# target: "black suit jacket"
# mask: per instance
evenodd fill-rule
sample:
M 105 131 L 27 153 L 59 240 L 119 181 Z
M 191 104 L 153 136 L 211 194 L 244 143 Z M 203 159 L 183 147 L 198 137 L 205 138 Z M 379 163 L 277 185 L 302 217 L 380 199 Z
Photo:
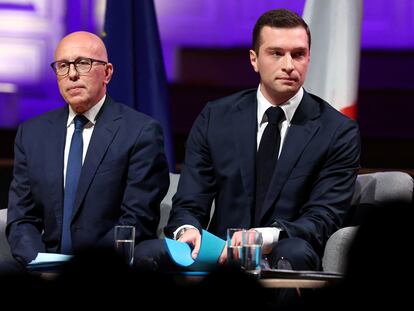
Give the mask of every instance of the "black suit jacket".
M 293 117 L 265 200 L 260 222 L 260 227 L 273 226 L 276 222 L 285 229 L 288 236 L 306 239 L 320 253 L 329 235 L 340 227 L 349 208 L 359 165 L 360 143 L 358 127 L 355 122 L 340 113 L 320 98 L 304 92 L 304 96 Z M 208 103 L 196 120 L 188 138 L 186 154 L 177 193 L 173 199 L 173 208 L 165 231 L 168 236 L 180 225 L 191 224 L 200 229 L 208 226 L 208 230 L 224 239 L 226 232 L 226 228 L 235 227 L 251 228 L 255 198 L 255 167 L 257 124 L 257 89 L 245 91 Z M 209 224 L 210 209 L 215 199 L 215 212 Z
M 99 112 L 81 172 L 71 226 L 73 247 L 75 251 L 90 246 L 113 246 L 114 240 L 113 227 L 118 224 L 134 225 L 136 229 L 136 242 L 156 237 L 156 230 L 159 220 L 159 205 L 169 186 L 168 166 L 164 153 L 162 130 L 155 120 L 124 105 L 115 102 L 108 96 Z M 8 221 L 6 232 L 13 254 L 19 261 L 26 263 L 35 257 L 38 252 L 60 252 L 63 211 L 63 165 L 68 107 L 66 106 L 35 118 L 21 125 L 18 130 L 15 143 L 15 154 L 14 175 L 9 194 Z

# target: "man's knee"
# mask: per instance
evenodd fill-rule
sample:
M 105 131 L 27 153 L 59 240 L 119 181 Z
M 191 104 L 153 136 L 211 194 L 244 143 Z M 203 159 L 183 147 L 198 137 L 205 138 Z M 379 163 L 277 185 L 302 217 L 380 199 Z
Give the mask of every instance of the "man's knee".
M 168 271 L 171 267 L 173 265 L 171 260 L 166 249 L 164 240 L 158 239 L 152 239 L 143 241 L 136 245 L 134 253 L 134 267 L 141 270 L 150 271 Z
M 278 263 L 280 263 L 282 259 L 287 260 L 290 264 L 293 270 L 320 270 L 320 259 L 310 244 L 306 241 L 302 239 L 298 238 L 288 238 L 280 240 L 277 244 L 273 249 L 270 255 L 270 263 L 273 268 L 277 268 Z
M 134 255 L 135 253 L 135 258 L 138 259 L 148 257 L 157 257 L 164 249 L 164 245 L 163 240 L 157 239 L 153 239 L 149 240 L 146 240 L 142 241 L 135 246 Z

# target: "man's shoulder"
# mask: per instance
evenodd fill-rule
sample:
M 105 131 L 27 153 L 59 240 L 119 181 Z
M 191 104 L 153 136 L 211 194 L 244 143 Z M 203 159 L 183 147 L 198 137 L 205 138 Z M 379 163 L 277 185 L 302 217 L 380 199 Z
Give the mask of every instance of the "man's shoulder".
M 315 94 L 309 93 L 307 91 L 307 94 L 311 100 L 312 101 L 318 105 L 321 113 L 322 118 L 328 118 L 326 119 L 336 120 L 335 122 L 341 121 L 344 122 L 351 121 L 349 122 L 354 122 L 354 120 L 353 120 L 339 111 L 335 108 L 329 103 Z
M 112 111 L 111 113 L 119 114 L 120 115 L 127 121 L 146 123 L 159 122 L 153 118 L 152 117 L 133 108 L 123 103 L 119 102 L 116 101 L 111 98 L 108 98 L 109 101 L 106 104 L 111 106 Z
M 253 89 L 248 89 L 237 92 L 230 95 L 213 100 L 209 101 L 207 105 L 211 107 L 219 108 L 228 107 L 232 107 L 240 104 L 246 101 L 250 102 L 254 102 L 256 98 L 257 90 L 257 88 L 251 88 Z
M 67 116 L 67 105 L 60 107 L 43 113 L 39 115 L 25 121 L 20 124 L 20 126 L 25 127 L 40 127 L 50 123 L 48 122 L 53 122 L 53 121 L 63 117 L 63 116 Z

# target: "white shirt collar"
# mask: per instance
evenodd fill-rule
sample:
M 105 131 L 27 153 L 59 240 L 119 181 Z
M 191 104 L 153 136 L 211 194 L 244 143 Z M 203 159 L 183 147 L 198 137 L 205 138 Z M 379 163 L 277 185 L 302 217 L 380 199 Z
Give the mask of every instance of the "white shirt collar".
M 285 114 L 288 124 L 290 124 L 295 112 L 301 101 L 303 97 L 304 93 L 302 86 L 297 93 L 291 98 L 287 101 L 279 105 L 283 110 Z M 257 99 L 258 103 L 257 114 L 257 118 L 258 126 L 260 126 L 263 122 L 267 122 L 267 118 L 265 114 L 266 110 L 275 105 L 273 105 L 265 98 L 260 89 L 260 84 L 257 91 Z
M 91 123 L 94 125 L 96 123 L 96 119 L 97 115 L 104 103 L 106 98 L 105 94 L 102 99 L 98 101 L 98 103 L 93 106 L 87 111 L 83 114 L 89 121 Z M 77 115 L 73 110 L 69 104 L 69 113 L 67 123 L 67 127 L 68 127 L 72 124 L 75 117 Z M 88 127 L 88 125 L 85 126 Z

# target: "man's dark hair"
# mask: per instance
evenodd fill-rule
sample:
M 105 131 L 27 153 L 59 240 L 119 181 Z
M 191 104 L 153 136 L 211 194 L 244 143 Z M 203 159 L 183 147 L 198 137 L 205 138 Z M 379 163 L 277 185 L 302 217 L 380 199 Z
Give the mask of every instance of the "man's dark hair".
M 260 37 L 261 31 L 263 27 L 268 26 L 274 28 L 290 28 L 303 27 L 306 31 L 308 38 L 308 44 L 309 50 L 311 45 L 311 36 L 309 27 L 306 23 L 298 14 L 286 9 L 275 9 L 267 12 L 260 16 L 255 25 L 253 31 L 252 48 L 258 56 L 260 44 L 261 46 Z

